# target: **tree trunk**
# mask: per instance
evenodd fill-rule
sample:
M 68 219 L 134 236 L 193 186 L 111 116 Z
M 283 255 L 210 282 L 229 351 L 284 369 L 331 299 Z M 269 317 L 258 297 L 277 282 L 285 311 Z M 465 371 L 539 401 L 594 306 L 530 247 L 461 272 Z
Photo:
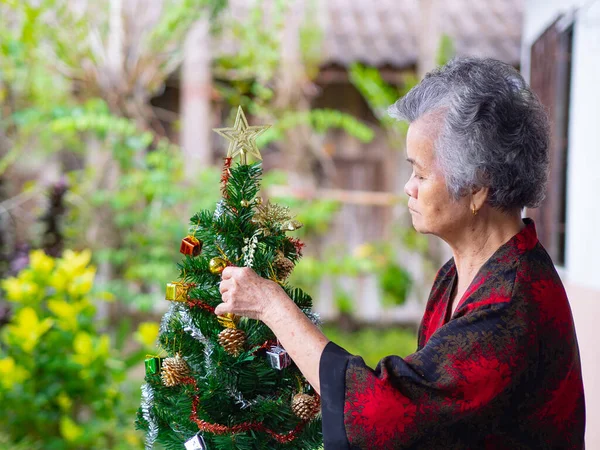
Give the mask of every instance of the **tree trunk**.
M 186 40 L 184 50 L 185 55 L 182 72 L 181 109 L 181 143 L 186 162 L 185 167 L 185 175 L 187 180 L 191 180 L 197 173 L 198 167 L 205 167 L 212 164 L 212 151 L 210 139 L 211 123 L 210 107 L 211 103 L 211 56 L 210 45 L 211 37 L 207 18 L 202 18 L 191 30 Z

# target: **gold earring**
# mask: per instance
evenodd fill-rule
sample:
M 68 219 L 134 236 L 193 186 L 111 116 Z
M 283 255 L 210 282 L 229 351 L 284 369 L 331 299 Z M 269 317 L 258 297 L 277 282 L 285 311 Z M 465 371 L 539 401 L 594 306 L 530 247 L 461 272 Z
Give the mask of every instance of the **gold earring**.
M 478 212 L 476 208 L 475 207 L 474 205 L 472 208 L 472 212 L 473 216 L 477 215 Z

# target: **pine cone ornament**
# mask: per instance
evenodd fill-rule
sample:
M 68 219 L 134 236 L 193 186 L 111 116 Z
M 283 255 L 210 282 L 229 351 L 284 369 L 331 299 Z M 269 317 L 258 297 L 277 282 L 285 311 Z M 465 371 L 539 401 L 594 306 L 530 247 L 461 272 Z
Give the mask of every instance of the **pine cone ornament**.
M 290 275 L 293 270 L 295 266 L 293 262 L 285 256 L 283 252 L 279 250 L 277 253 L 277 256 L 274 262 L 274 265 L 277 272 L 277 276 L 280 280 L 284 280 Z
M 294 396 L 292 400 L 291 407 L 294 414 L 304 421 L 308 421 L 312 419 L 319 413 L 320 409 L 320 400 L 318 396 L 312 396 L 308 394 L 303 393 L 299 393 Z
M 165 386 L 170 387 L 180 384 L 183 378 L 187 377 L 190 373 L 190 369 L 187 363 L 178 353 L 173 357 L 164 359 L 162 363 L 161 374 L 161 378 Z
M 246 334 L 243 330 L 235 328 L 226 328 L 219 333 L 218 340 L 221 346 L 225 349 L 227 353 L 237 357 L 242 351 L 246 341 Z

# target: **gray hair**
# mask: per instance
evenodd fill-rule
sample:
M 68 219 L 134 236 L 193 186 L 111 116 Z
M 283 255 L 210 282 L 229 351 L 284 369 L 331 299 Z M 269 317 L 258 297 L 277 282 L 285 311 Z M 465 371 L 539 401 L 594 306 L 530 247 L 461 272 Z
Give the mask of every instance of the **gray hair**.
M 512 66 L 493 59 L 455 58 L 446 65 L 428 73 L 420 83 L 388 109 L 392 117 L 413 122 L 430 113 L 443 112 L 444 126 L 435 144 L 436 158 L 444 175 L 449 191 L 453 198 L 458 199 L 474 188 L 488 187 L 490 191 L 488 201 L 491 206 L 507 211 L 538 206 L 544 198 L 549 168 L 549 123 L 544 108 L 521 76 Z

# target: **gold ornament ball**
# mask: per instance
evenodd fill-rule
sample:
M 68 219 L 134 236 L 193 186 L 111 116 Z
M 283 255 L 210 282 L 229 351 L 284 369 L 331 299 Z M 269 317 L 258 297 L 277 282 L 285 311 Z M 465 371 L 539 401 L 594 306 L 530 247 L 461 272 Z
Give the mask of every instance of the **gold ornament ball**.
M 212 274 L 221 274 L 223 271 L 227 266 L 227 261 L 224 259 L 219 257 L 215 257 L 210 260 L 209 265 L 209 269 Z
M 261 205 L 263 202 L 263 198 L 261 197 L 256 197 L 255 200 L 254 199 L 256 205 Z
M 240 203 L 242 207 L 248 207 L 250 204 L 248 200 L 243 199 Z
M 320 409 L 320 399 L 316 396 L 312 396 L 308 394 L 303 393 L 299 393 L 294 396 L 291 403 L 291 408 L 295 415 L 304 421 L 308 421 L 312 419 L 319 413 Z

